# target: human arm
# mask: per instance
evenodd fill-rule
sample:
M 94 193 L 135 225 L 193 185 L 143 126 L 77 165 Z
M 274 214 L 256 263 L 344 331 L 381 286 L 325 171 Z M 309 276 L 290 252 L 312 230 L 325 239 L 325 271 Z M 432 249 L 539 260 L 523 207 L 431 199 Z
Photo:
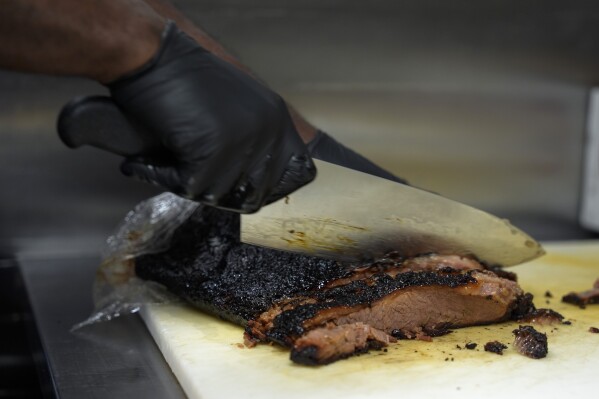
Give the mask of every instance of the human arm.
M 2 0 L 0 16 L 0 68 L 37 73 L 80 76 L 106 83 L 116 79 L 124 74 L 141 66 L 154 55 L 160 44 L 160 37 L 165 24 L 165 19 L 142 0 L 108 0 L 86 1 L 60 0 Z

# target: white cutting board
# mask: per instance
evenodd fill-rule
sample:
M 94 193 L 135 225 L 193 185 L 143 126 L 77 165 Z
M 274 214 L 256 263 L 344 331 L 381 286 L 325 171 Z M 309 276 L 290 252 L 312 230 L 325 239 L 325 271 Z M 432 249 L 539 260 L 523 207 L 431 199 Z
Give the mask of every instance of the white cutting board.
M 589 395 L 596 398 L 599 386 L 599 335 L 588 332 L 590 326 L 599 327 L 599 305 L 590 305 L 584 310 L 560 302 L 562 295 L 571 291 L 589 289 L 599 276 L 599 241 L 545 244 L 548 254 L 541 259 L 509 269 L 518 274 L 522 288 L 534 294 L 537 307 L 551 307 L 572 321 L 572 326 L 537 327 L 548 335 L 549 353 L 545 359 L 534 360 L 521 356 L 512 348 L 514 323 L 461 329 L 442 337 L 435 338 L 432 343 L 402 340 L 388 348 L 388 352 L 376 351 L 321 367 L 298 366 L 289 360 L 289 352 L 276 346 L 260 345 L 253 349 L 243 348 L 243 329 L 183 305 L 153 305 L 142 310 L 142 316 L 155 340 L 189 398 L 329 398 L 333 397 L 354 398 L 424 397 L 465 398 L 504 398 L 508 395 L 562 399 L 567 395 Z M 499 340 L 509 346 L 502 356 L 486 352 L 481 347 L 490 340 Z M 468 342 L 479 343 L 477 350 L 458 349 L 456 345 L 463 347 Z M 547 289 L 553 294 L 554 298 L 544 298 Z

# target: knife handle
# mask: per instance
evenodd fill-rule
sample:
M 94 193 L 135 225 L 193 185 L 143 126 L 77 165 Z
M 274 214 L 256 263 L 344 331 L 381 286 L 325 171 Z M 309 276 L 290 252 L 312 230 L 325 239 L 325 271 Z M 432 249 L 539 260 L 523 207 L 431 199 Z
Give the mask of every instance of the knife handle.
M 128 157 L 164 158 L 166 150 L 161 143 L 153 138 L 151 133 L 126 116 L 109 97 L 101 96 L 88 96 L 73 99 L 63 107 L 58 119 L 57 128 L 60 139 L 70 148 L 77 148 L 83 145 L 88 145 L 120 155 Z

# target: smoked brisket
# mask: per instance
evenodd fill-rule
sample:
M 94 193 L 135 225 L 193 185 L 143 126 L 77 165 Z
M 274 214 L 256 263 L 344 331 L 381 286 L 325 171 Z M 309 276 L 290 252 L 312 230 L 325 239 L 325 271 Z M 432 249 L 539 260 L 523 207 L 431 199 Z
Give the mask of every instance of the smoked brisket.
M 453 328 L 491 323 L 518 318 L 534 310 L 531 294 L 524 294 L 510 274 L 499 276 L 475 260 L 456 256 L 426 255 L 406 260 L 392 253 L 385 259 L 358 267 L 320 258 L 290 253 L 243 244 L 239 239 L 239 215 L 201 206 L 174 234 L 170 248 L 162 253 L 141 256 L 135 259 L 136 272 L 139 277 L 161 283 L 174 293 L 196 306 L 246 327 L 246 343 L 273 342 L 291 348 L 291 360 L 305 364 L 324 364 L 361 352 L 385 346 L 399 338 L 429 339 Z

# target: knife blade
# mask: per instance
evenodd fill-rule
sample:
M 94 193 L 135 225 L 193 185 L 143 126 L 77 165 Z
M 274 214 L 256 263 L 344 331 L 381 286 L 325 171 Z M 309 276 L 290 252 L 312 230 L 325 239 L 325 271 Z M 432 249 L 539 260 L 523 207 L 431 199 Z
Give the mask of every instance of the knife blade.
M 316 179 L 283 199 L 264 207 L 258 213 L 241 216 L 241 241 L 250 244 L 352 262 L 358 262 L 381 259 L 391 252 L 407 257 L 428 253 L 449 254 L 474 257 L 490 265 L 511 266 L 531 260 L 545 253 L 537 241 L 505 220 L 480 210 L 423 190 L 318 160 L 314 160 L 318 171 Z M 82 145 L 91 145 L 124 156 L 160 154 L 160 146 L 152 141 L 150 135 L 128 118 L 110 101 L 103 98 L 75 99 L 64 107 L 58 119 L 58 132 L 64 143 L 73 149 Z
M 241 216 L 241 238 L 243 242 L 267 247 L 348 261 L 360 261 L 378 259 L 393 251 L 404 257 L 414 256 L 427 253 L 450 254 L 474 257 L 490 265 L 512 266 L 536 258 L 544 253 L 541 245 L 528 235 L 505 220 L 480 210 L 426 191 L 318 160 L 314 160 L 318 171 L 316 179 L 308 185 L 294 192 L 287 197 L 263 208 L 255 214 Z

